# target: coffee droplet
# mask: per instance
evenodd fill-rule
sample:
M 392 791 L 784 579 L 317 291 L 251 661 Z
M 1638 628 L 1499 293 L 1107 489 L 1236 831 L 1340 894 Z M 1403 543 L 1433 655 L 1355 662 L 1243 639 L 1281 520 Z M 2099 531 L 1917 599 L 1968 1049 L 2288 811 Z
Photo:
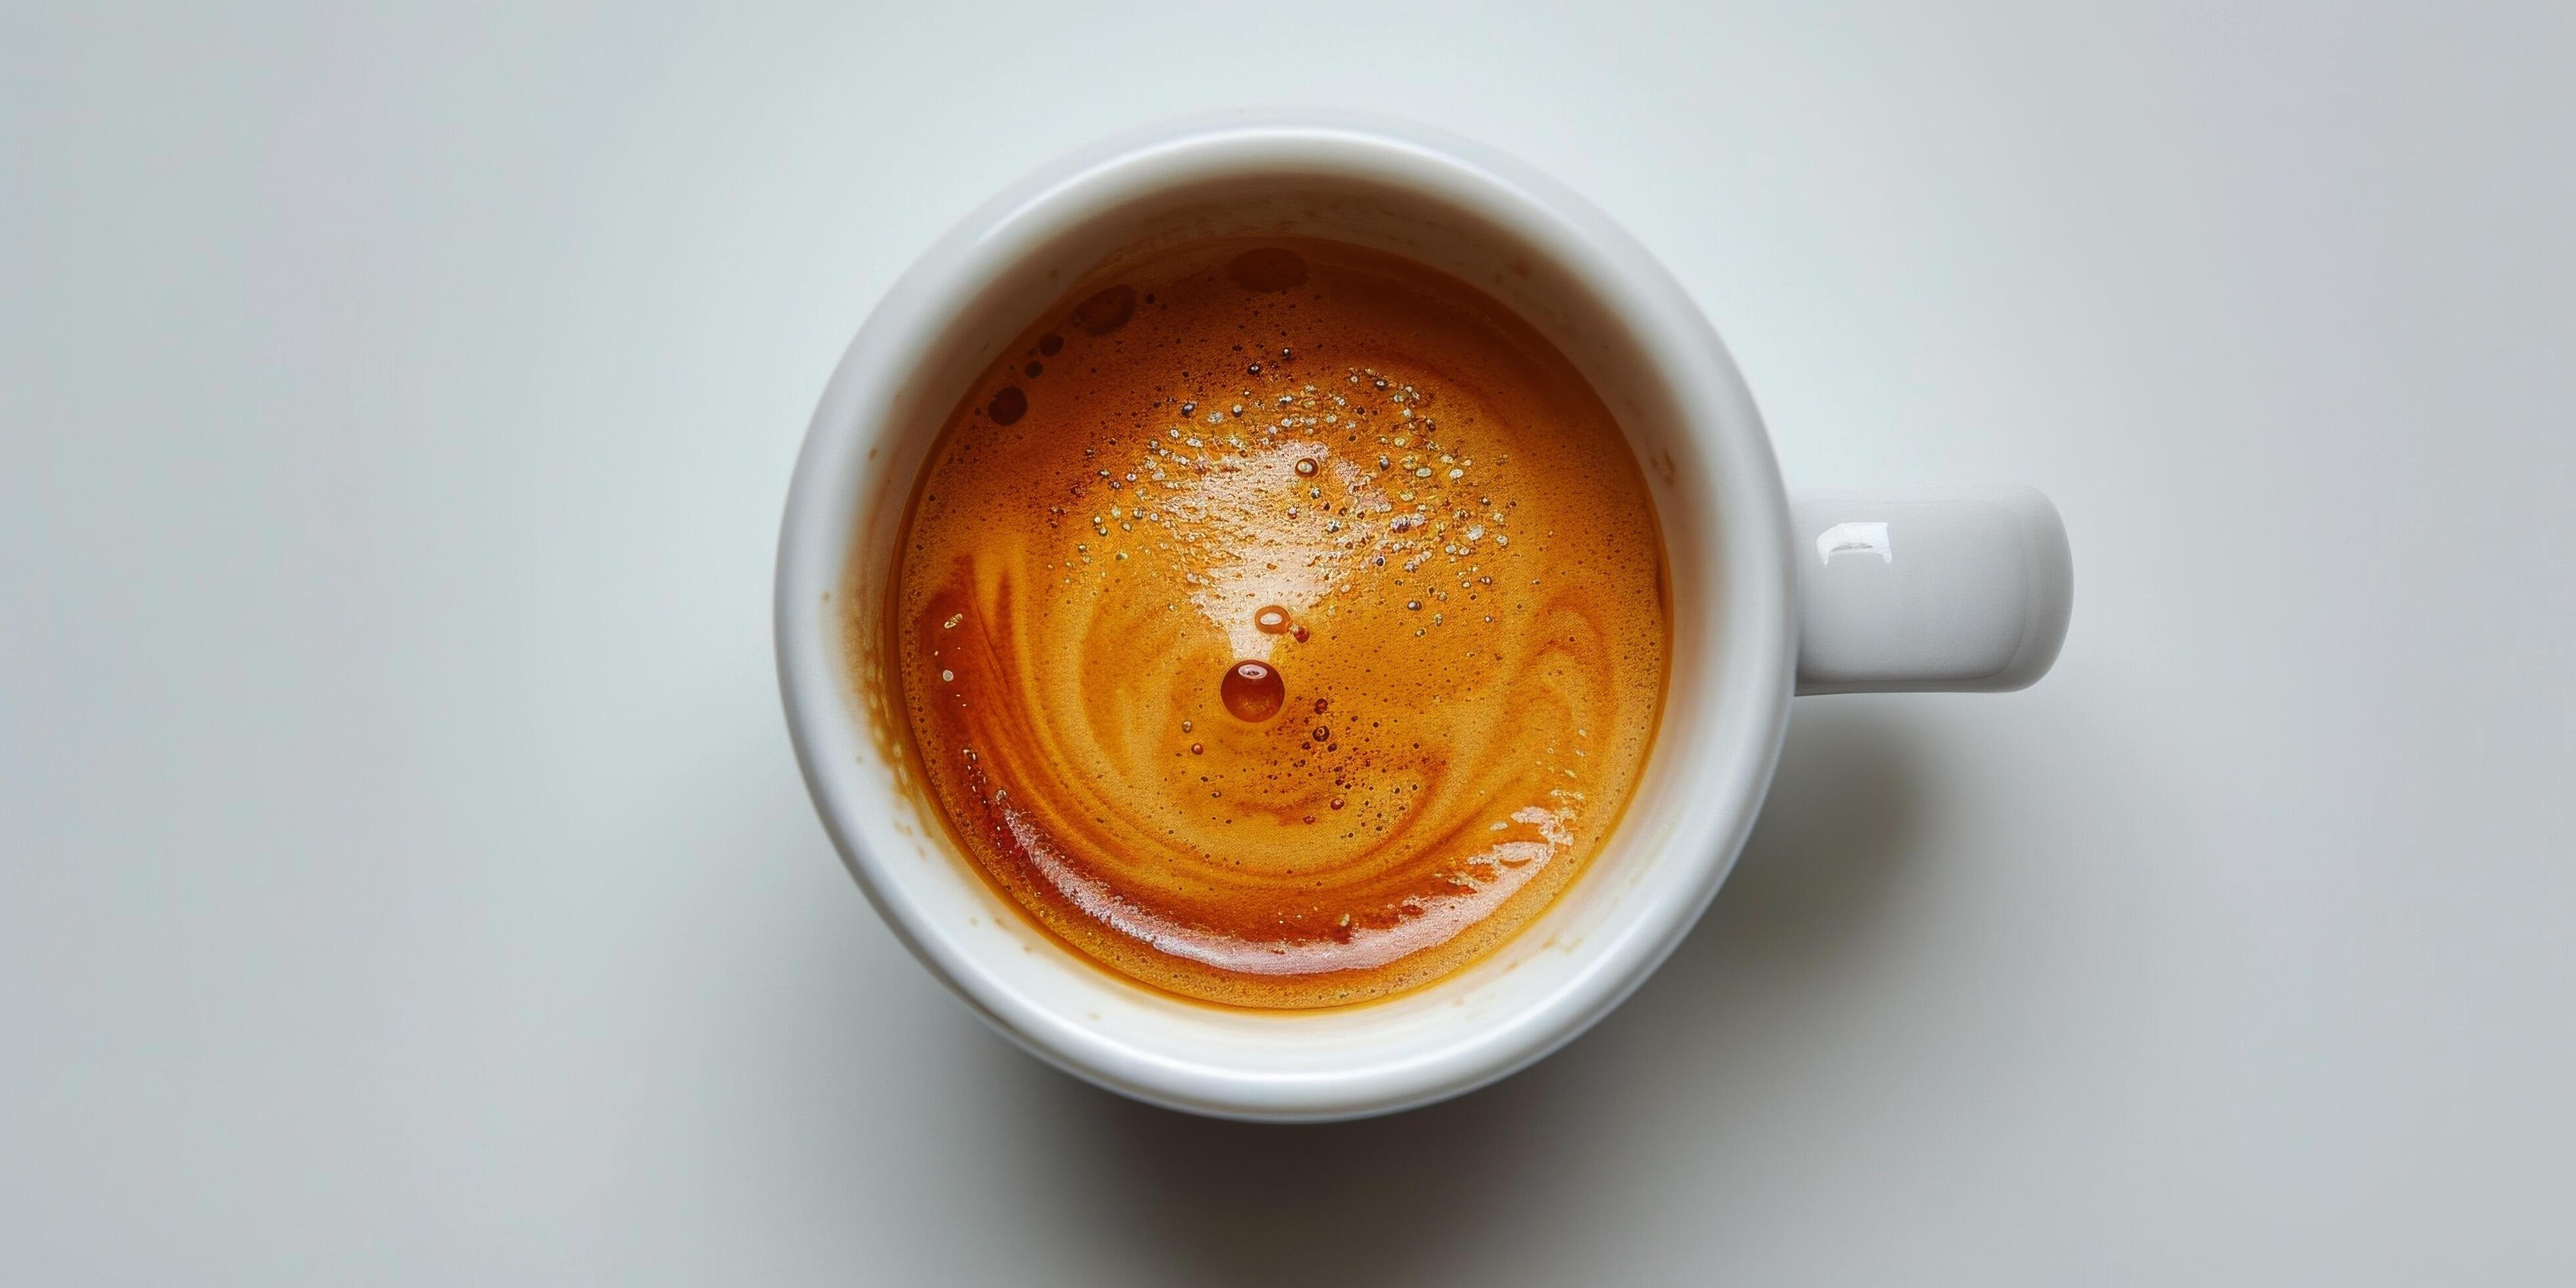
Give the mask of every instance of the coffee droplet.
M 1097 292 L 1074 307 L 1067 319 L 1075 326 L 1093 336 L 1106 335 L 1123 327 L 1134 315 L 1137 295 L 1131 286 L 1115 285 Z
M 1285 686 L 1275 669 L 1264 663 L 1247 660 L 1237 663 L 1228 670 L 1221 683 L 1221 700 L 1230 713 L 1249 723 L 1259 723 L 1274 717 L 1284 704 Z
M 1026 412 L 1028 405 L 1024 392 L 1016 386 L 1007 386 L 995 393 L 987 408 L 988 414 L 996 424 L 1006 426 L 1017 422 Z
M 1300 458 L 1294 464 L 1294 471 L 1300 478 L 1310 478 L 1315 476 L 1320 468 L 1318 462 L 1312 458 Z
M 1273 605 L 1263 607 L 1255 612 L 1254 623 L 1257 629 L 1268 634 L 1277 634 L 1288 630 L 1290 625 L 1290 616 L 1285 608 Z

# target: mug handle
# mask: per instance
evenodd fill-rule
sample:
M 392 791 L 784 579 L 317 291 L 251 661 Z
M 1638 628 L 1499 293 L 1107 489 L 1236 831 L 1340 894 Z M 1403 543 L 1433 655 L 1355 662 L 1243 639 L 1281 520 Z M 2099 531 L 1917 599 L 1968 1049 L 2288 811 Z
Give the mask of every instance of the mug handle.
M 2072 598 L 2071 554 L 2061 518 L 2050 500 L 2030 486 L 1991 485 L 1887 491 L 1828 490 L 1794 492 L 1790 504 L 1798 579 L 1800 636 L 1795 691 L 1800 694 L 2014 690 L 2029 686 L 2052 668 L 2067 632 Z

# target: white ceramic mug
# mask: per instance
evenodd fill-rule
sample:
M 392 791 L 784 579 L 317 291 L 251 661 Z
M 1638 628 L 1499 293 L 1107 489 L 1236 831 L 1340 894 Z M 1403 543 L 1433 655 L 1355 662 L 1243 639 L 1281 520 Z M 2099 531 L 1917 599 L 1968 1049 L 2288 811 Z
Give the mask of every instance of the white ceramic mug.
M 2072 594 L 2068 549 L 2054 508 L 2029 488 L 1790 495 L 1737 368 L 1699 310 L 1645 249 L 1574 193 L 1502 156 L 1409 126 L 1315 115 L 1243 115 L 1161 128 L 1084 151 L 1033 176 L 972 213 L 893 286 L 838 364 L 808 432 L 785 511 L 777 570 L 774 628 L 785 708 L 804 774 L 823 821 L 863 890 L 915 954 L 1001 1032 L 1030 1053 L 1103 1087 L 1178 1109 L 1247 1119 L 1327 1120 L 1401 1111 L 1490 1083 L 1548 1054 L 1608 1013 L 1671 952 L 1712 899 L 1750 830 L 1777 760 L 1792 692 L 2017 689 L 2047 671 L 2063 638 Z M 1649 479 L 1671 574 L 1672 671 L 1655 743 L 1624 819 L 1584 873 L 1521 935 L 1444 979 L 1395 998 L 1342 1009 L 1260 1012 L 1193 1003 L 1140 986 L 1061 946 L 982 880 L 911 779 L 907 733 L 886 726 L 881 617 L 907 495 L 944 417 L 1003 345 L 1078 279 L 1125 256 L 1179 239 L 1245 233 L 1340 239 L 1402 254 L 1470 281 L 1522 313 L 1581 369 L 1619 420 Z

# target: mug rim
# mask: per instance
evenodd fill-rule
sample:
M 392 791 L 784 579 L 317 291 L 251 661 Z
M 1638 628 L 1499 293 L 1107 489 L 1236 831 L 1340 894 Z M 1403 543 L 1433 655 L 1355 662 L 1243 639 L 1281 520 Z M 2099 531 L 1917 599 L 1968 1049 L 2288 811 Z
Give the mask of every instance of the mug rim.
M 1787 498 L 1765 429 L 1724 344 L 1678 282 L 1625 230 L 1568 188 L 1480 145 L 1403 122 L 1323 112 L 1237 112 L 1175 120 L 1108 139 L 1058 159 L 983 203 L 921 255 L 882 297 L 836 366 L 801 446 L 781 527 L 773 614 L 781 695 L 799 765 L 820 817 L 855 881 L 909 950 L 1010 1042 L 1059 1069 L 1126 1095 L 1190 1112 L 1262 1120 L 1330 1120 L 1393 1112 L 1461 1094 L 1514 1073 L 1573 1040 L 1646 980 L 1695 924 L 1738 856 L 1775 767 L 1792 689 L 1796 631 Z M 1698 395 L 1686 431 L 1705 451 L 1716 498 L 1714 565 L 1726 614 L 1715 717 L 1696 735 L 1727 771 L 1696 788 L 1689 822 L 1664 840 L 1655 860 L 1688 873 L 1665 902 L 1629 916 L 1566 985 L 1436 1056 L 1287 1076 L 1213 1067 L 1142 1053 L 1022 995 L 888 879 L 893 840 L 856 783 L 872 743 L 834 640 L 840 611 L 827 603 L 843 579 L 864 505 L 860 455 L 904 432 L 884 394 L 901 380 L 908 341 L 935 331 L 979 288 L 1014 267 L 1013 232 L 1180 184 L 1214 164 L 1240 164 L 1245 156 L 1292 157 L 1306 169 L 1280 171 L 1282 180 L 1326 174 L 1331 165 L 1410 175 L 1495 217 L 1545 234 L 1546 252 L 1564 271 L 1613 298 L 1624 324 L 1650 344 L 1657 375 Z M 969 881 L 968 858 L 951 856 Z

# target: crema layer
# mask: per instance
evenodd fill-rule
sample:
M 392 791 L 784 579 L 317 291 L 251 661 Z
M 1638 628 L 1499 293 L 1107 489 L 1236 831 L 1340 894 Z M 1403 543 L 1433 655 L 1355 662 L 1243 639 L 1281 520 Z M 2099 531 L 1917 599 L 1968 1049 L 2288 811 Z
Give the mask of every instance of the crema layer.
M 1586 864 L 1618 817 L 1648 753 L 1665 684 L 1667 615 L 1658 530 L 1643 476 L 1614 419 L 1572 365 L 1509 310 L 1464 283 L 1398 259 L 1334 243 L 1290 241 L 1200 243 L 1081 285 L 1014 342 L 951 415 L 914 492 L 890 606 L 900 703 L 924 785 L 983 875 L 1045 928 L 1111 969 L 1193 999 L 1257 1007 L 1316 1007 L 1374 999 L 1451 972 L 1527 924 Z

